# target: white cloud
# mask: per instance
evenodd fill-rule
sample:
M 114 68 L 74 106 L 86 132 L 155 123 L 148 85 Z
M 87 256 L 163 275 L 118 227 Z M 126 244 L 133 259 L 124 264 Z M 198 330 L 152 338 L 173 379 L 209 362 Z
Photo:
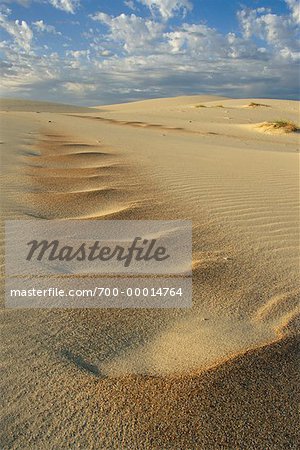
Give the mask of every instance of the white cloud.
M 159 12 L 163 19 L 167 20 L 174 16 L 174 15 L 182 10 L 184 15 L 193 8 L 192 3 L 188 0 L 137 0 L 142 4 L 148 7 L 152 13 Z
M 23 6 L 27 7 L 31 5 L 31 3 L 36 2 L 42 2 L 51 4 L 52 6 L 65 12 L 74 14 L 76 10 L 79 6 L 80 4 L 80 0 L 3 0 L 4 3 L 12 4 L 13 3 L 17 3 Z
M 31 44 L 33 37 L 33 33 L 25 20 L 18 21 L 20 20 L 12 21 L 8 20 L 7 15 L 0 13 L 0 25 L 14 40 L 15 44 L 23 50 L 29 52 L 31 48 Z
M 63 87 L 68 91 L 76 95 L 82 96 L 84 94 L 89 91 L 93 91 L 96 89 L 96 85 L 94 84 L 85 83 L 75 82 L 65 82 L 67 83 L 63 83 Z
M 294 20 L 294 15 L 277 15 L 272 13 L 264 8 L 260 8 L 256 9 L 246 9 L 239 11 L 238 15 L 243 31 L 245 38 L 257 37 L 266 42 L 269 46 L 278 56 L 282 56 L 283 58 L 298 59 L 300 55 L 299 50 L 299 31 L 297 25 Z
M 124 3 L 124 5 L 128 7 L 130 9 L 134 11 L 136 10 L 136 7 L 133 0 L 125 0 Z
M 10 36 L 1 49 L 5 56 L 1 67 L 3 74 L 2 80 L 7 92 L 16 92 L 23 96 L 73 103 L 90 104 L 112 103 L 153 97 L 189 94 L 203 92 L 244 97 L 277 97 L 296 98 L 299 84 L 298 69 L 294 61 L 297 56 L 297 34 L 295 2 L 286 0 L 290 7 L 289 13 L 279 15 L 266 8 L 244 9 L 238 14 L 242 32 L 224 33 L 201 23 L 180 23 L 169 25 L 166 19 L 180 10 L 173 7 L 180 2 L 150 2 L 170 7 L 151 20 L 134 14 L 121 14 L 116 17 L 100 12 L 93 14 L 94 26 L 89 25 L 82 29 L 80 46 L 74 48 L 74 41 L 67 34 L 68 43 L 61 46 L 59 53 L 52 53 L 53 41 L 39 43 L 40 33 L 35 32 L 34 40 L 29 25 L 24 21 L 17 22 L 9 21 L 4 13 L 0 23 Z M 32 25 L 36 31 L 52 32 L 42 19 Z
M 111 52 L 108 50 L 105 50 L 101 51 L 101 56 L 102 56 L 106 57 L 111 56 Z
M 219 56 L 225 56 L 225 38 L 213 29 L 201 24 L 187 24 L 185 23 L 175 32 L 166 33 L 165 35 L 168 39 L 169 44 L 173 53 L 183 52 L 188 53 L 194 56 L 204 56 L 204 54 L 208 54 L 212 57 Z
M 90 53 L 90 51 L 88 50 L 72 50 L 67 52 L 67 55 L 70 55 L 77 59 L 83 57 L 88 57 Z
M 285 0 L 288 6 L 292 12 L 292 15 L 294 22 L 300 24 L 300 4 L 298 0 Z
M 139 17 L 134 14 L 128 15 L 122 14 L 116 17 L 112 17 L 102 12 L 99 12 L 92 16 L 93 20 L 98 21 L 106 25 L 110 30 L 109 39 L 122 44 L 124 49 L 129 53 L 140 49 L 144 51 L 150 46 L 154 46 L 154 41 L 160 37 L 163 29 L 163 25 L 159 23 Z
M 4 4 L 5 3 L 9 3 L 7 4 L 15 3 L 19 4 L 25 7 L 29 6 L 31 2 L 31 0 L 2 0 Z
M 39 32 L 44 32 L 51 33 L 59 35 L 61 35 L 61 33 L 56 31 L 55 27 L 54 26 L 45 24 L 43 20 L 38 20 L 40 21 L 33 22 L 32 24 L 36 29 Z
M 79 0 L 49 0 L 51 5 L 58 9 L 59 9 L 68 13 L 70 13 L 74 14 L 76 12 L 75 11 L 79 5 Z
M 31 93 L 33 89 L 35 90 L 39 88 L 39 85 L 48 86 L 49 88 L 49 84 L 58 80 L 61 74 L 58 68 L 58 56 L 53 53 L 37 57 L 33 52 L 27 53 L 20 53 L 19 49 L 5 45 L 3 49 L 6 57 L 6 61 L 2 67 L 1 88 L 3 93 L 14 92 L 21 92 L 23 96 L 26 92 Z

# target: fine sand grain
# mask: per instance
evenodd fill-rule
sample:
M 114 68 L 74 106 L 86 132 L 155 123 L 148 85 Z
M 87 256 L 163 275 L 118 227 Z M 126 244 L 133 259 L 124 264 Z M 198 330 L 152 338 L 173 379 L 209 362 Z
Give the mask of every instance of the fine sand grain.
M 192 96 L 89 108 L 80 108 L 36 102 L 7 100 L 1 102 L 2 208 L 4 217 L 11 219 L 154 219 L 191 219 L 193 224 L 193 308 L 188 310 L 1 310 L 3 386 L 1 449 L 172 449 L 235 450 L 296 449 L 299 441 L 295 424 L 297 419 L 297 341 L 299 309 L 298 269 L 299 265 L 299 133 L 263 133 L 258 124 L 280 120 L 298 123 L 298 102 L 266 99 L 229 99 L 224 97 Z M 3 224 L 0 236 L 4 241 Z

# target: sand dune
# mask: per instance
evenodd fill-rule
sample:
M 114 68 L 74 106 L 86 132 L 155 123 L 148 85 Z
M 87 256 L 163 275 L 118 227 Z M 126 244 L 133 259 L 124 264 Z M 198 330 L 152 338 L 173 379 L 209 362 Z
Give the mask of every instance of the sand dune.
M 28 311 L 5 309 L 1 312 L 5 371 L 3 390 L 6 404 L 3 416 L 3 448 L 16 449 L 48 447 L 59 448 L 61 441 L 80 448 L 227 449 L 296 448 L 297 436 L 292 424 L 296 417 L 295 376 L 297 362 L 295 349 L 299 312 L 298 264 L 299 212 L 299 133 L 265 134 L 257 130 L 257 124 L 279 120 L 298 122 L 298 102 L 266 99 L 229 99 L 224 97 L 194 96 L 140 102 L 84 109 L 31 102 L 3 101 L 1 107 L 3 213 L 8 218 L 68 219 L 191 219 L 193 223 L 193 308 L 189 310 L 70 310 Z

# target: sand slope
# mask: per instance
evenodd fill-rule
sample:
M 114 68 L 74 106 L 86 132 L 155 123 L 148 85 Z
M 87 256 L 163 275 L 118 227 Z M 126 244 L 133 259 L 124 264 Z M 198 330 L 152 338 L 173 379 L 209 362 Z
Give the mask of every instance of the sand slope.
M 295 403 L 296 340 L 299 297 L 298 277 L 299 197 L 299 137 L 297 133 L 283 135 L 262 133 L 256 127 L 259 123 L 280 119 L 298 121 L 298 102 L 263 99 L 238 100 L 207 96 L 193 96 L 108 106 L 86 110 L 52 105 L 10 101 L 1 103 L 3 212 L 9 218 L 168 219 L 188 218 L 193 220 L 193 309 L 186 311 L 128 310 L 2 311 L 3 361 L 5 372 L 3 385 L 4 399 L 2 448 L 16 449 L 49 448 L 74 448 L 75 443 L 80 448 L 223 449 L 296 448 Z M 252 101 L 263 106 L 248 106 Z

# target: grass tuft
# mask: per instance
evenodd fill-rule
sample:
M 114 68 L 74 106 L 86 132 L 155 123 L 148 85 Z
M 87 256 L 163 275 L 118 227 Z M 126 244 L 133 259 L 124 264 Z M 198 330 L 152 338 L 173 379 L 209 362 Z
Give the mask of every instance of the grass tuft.
M 201 104 L 194 106 L 197 108 L 205 108 L 208 106 Z
M 248 107 L 268 107 L 270 106 L 266 104 L 254 103 L 256 102 L 252 102 L 248 104 Z
M 270 122 L 266 122 L 261 126 L 276 130 L 281 130 L 287 133 L 296 132 L 300 129 L 299 128 L 294 122 L 282 120 L 276 120 L 278 121 Z

